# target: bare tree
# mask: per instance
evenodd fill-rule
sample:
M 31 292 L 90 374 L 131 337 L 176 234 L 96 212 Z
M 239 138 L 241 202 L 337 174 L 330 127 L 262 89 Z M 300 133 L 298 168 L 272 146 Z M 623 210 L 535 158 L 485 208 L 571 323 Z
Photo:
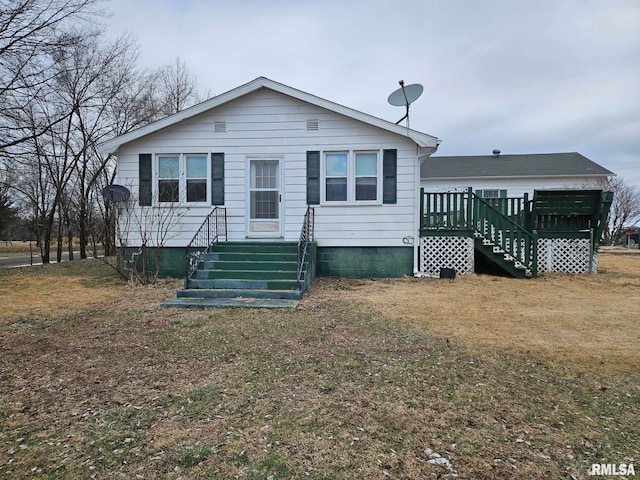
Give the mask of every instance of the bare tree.
M 128 89 L 130 84 L 138 83 L 138 75 L 135 68 L 137 51 L 130 37 L 125 36 L 107 45 L 91 37 L 75 46 L 61 51 L 57 62 L 61 67 L 61 74 L 57 79 L 58 89 L 70 113 L 72 121 L 68 123 L 71 129 L 67 138 L 70 144 L 69 152 L 74 158 L 73 198 L 77 204 L 75 218 L 80 244 L 80 258 L 86 258 L 86 246 L 89 240 L 89 219 L 93 209 L 91 203 L 104 172 L 112 165 L 111 159 L 99 156 L 96 145 L 118 132 L 118 123 L 113 121 L 111 103 L 121 102 L 120 91 Z M 139 103 L 134 101 L 128 105 L 130 109 Z
M 32 173 L 21 177 L 26 183 L 13 187 L 38 194 L 47 194 L 47 198 L 34 198 L 33 205 L 38 205 L 38 236 L 43 238 L 43 261 L 48 262 L 48 248 L 57 218 L 58 245 L 57 254 L 61 256 L 64 229 L 70 238 L 71 228 L 75 228 L 80 241 L 80 257 L 85 258 L 91 229 L 95 233 L 95 202 L 99 191 L 114 174 L 114 158 L 101 156 L 96 148 L 100 142 L 144 124 L 158 116 L 157 111 L 152 109 L 151 92 L 148 76 L 136 69 L 137 49 L 130 37 L 125 36 L 107 44 L 94 35 L 78 36 L 84 38 L 73 45 L 51 50 L 58 74 L 50 79 L 52 92 L 44 98 L 34 98 L 16 119 L 16 127 L 20 127 L 26 141 L 4 150 L 4 156 L 13 160 L 4 164 Z M 41 185 L 36 189 L 28 185 L 34 182 Z M 53 122 L 53 118 L 63 118 L 63 122 Z
M 190 208 L 174 204 L 159 206 L 156 193 L 151 206 L 138 206 L 138 199 L 132 196 L 125 202 L 120 202 L 114 205 L 117 209 L 116 233 L 118 245 L 118 269 L 121 274 L 135 284 L 153 284 L 157 281 L 163 261 L 165 248 L 170 240 L 181 233 L 181 220 Z
M 198 89 L 196 77 L 189 71 L 185 63 L 178 57 L 165 66 L 159 69 L 155 75 L 156 89 L 156 100 L 158 103 L 158 109 L 165 117 L 178 112 L 201 101 Z
M 613 192 L 613 200 L 607 220 L 607 224 L 603 234 L 605 244 L 614 244 L 619 237 L 624 233 L 623 228 L 633 224 L 640 220 L 640 189 L 633 185 L 627 184 L 622 177 L 616 177 L 604 178 L 592 184 L 592 185 L 607 191 Z
M 41 98 L 50 93 L 51 80 L 57 73 L 51 54 L 53 50 L 69 47 L 83 38 L 76 33 L 71 33 L 69 29 L 70 25 L 79 26 L 95 20 L 101 13 L 97 7 L 99 0 L 0 0 L 0 149 L 4 149 L 28 140 L 32 136 L 41 134 L 52 125 L 64 121 L 68 112 L 60 111 L 57 116 L 49 117 L 47 124 L 38 124 L 36 130 L 28 132 L 21 128 L 14 128 L 15 122 L 34 99 Z

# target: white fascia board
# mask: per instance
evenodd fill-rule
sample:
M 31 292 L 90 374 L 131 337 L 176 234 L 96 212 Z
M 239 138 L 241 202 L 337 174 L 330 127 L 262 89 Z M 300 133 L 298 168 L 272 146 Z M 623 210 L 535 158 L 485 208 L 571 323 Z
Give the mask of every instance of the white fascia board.
M 137 139 L 229 102 L 262 88 L 267 88 L 303 101 L 394 133 L 410 138 L 420 147 L 432 147 L 437 148 L 440 142 L 438 138 L 424 133 L 402 127 L 384 120 L 321 98 L 274 81 L 264 77 L 260 77 L 250 82 L 165 118 L 105 142 L 99 145 L 99 151 L 103 154 L 115 153 L 121 145 Z

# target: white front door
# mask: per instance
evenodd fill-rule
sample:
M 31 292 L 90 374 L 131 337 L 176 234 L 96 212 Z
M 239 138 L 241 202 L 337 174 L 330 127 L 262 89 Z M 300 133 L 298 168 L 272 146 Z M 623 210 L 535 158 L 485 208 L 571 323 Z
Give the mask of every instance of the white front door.
M 248 220 L 247 237 L 281 237 L 281 172 L 280 159 L 274 158 L 249 159 L 249 192 L 247 216 Z

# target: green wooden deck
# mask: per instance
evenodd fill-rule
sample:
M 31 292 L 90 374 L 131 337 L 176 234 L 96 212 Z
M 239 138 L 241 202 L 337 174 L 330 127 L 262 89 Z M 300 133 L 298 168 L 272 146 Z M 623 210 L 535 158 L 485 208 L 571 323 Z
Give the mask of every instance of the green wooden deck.
M 515 277 L 529 276 L 536 277 L 538 272 L 537 255 L 539 238 L 584 238 L 590 240 L 593 251 L 597 251 L 598 246 L 613 197 L 613 193 L 600 190 L 535 190 L 533 197 L 485 199 L 477 195 L 470 188 L 460 192 L 426 192 L 421 188 L 420 220 L 420 237 L 437 236 L 466 236 L 475 238 L 476 250 Z

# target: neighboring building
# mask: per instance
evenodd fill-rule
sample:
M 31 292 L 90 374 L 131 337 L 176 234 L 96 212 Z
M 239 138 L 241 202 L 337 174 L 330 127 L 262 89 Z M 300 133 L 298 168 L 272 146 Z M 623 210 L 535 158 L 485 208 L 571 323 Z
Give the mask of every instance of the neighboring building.
M 431 157 L 424 160 L 421 166 L 421 187 L 428 191 L 438 191 L 463 190 L 470 187 L 483 198 L 523 197 L 526 192 L 530 197 L 534 190 L 549 189 L 575 189 L 595 187 L 599 181 L 615 174 L 578 153 L 562 153 L 502 155 L 499 150 L 495 150 L 493 155 L 475 156 L 445 156 Z

